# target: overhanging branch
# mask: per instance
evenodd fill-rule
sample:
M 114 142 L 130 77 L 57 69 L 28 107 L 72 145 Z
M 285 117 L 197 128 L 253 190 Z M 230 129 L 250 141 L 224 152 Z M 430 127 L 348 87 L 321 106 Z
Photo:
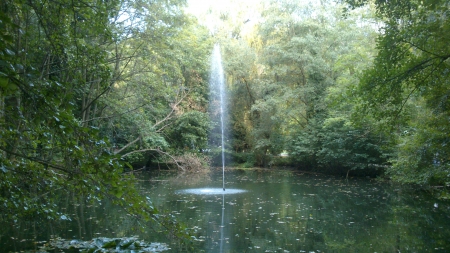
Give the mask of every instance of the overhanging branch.
M 121 156 L 122 159 L 124 157 L 130 155 L 134 153 L 139 153 L 151 151 L 155 151 L 163 155 L 167 156 L 172 159 L 179 169 L 185 170 L 183 166 L 180 165 L 176 159 L 171 155 L 166 152 L 163 151 L 159 149 L 154 149 L 151 148 L 147 149 L 135 150 L 127 153 Z

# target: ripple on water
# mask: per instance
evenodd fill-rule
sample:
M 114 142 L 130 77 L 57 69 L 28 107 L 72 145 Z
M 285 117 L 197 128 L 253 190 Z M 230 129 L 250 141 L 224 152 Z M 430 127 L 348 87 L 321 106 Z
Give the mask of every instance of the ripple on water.
M 195 188 L 193 189 L 188 189 L 178 190 L 177 193 L 183 194 L 187 194 L 206 195 L 210 195 L 229 194 L 235 194 L 247 192 L 247 190 L 239 189 L 230 189 L 226 188 L 224 192 L 223 188 Z

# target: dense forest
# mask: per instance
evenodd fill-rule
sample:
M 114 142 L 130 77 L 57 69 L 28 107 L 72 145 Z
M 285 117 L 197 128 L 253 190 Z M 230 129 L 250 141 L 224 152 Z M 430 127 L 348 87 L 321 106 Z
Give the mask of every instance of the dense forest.
M 382 176 L 397 182 L 433 186 L 447 186 L 450 182 L 450 20 L 450 2 L 442 0 L 378 0 L 316 1 L 269 0 L 247 5 L 233 0 L 227 10 L 211 9 L 197 17 L 186 11 L 186 2 L 182 0 L 111 0 L 106 1 L 36 0 L 4 0 L 0 5 L 0 206 L 1 220 L 14 220 L 41 215 L 53 220 L 64 216 L 55 211 L 53 200 L 63 191 L 75 193 L 75 197 L 108 198 L 141 220 L 154 220 L 167 228 L 177 225 L 167 216 L 162 215 L 134 188 L 132 171 L 143 167 L 158 168 L 169 166 L 186 172 L 217 161 L 217 148 L 207 145 L 214 128 L 208 109 L 210 56 L 214 44 L 221 44 L 228 92 L 229 132 L 226 149 L 228 166 L 277 168 L 284 167 L 341 175 Z

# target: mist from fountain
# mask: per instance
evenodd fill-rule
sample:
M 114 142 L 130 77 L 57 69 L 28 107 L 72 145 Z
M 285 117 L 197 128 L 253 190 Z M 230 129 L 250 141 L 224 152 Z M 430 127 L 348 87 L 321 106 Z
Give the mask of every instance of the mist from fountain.
M 211 105 L 212 111 L 211 109 L 212 114 L 216 115 L 218 113 L 220 116 L 221 143 L 222 172 L 223 191 L 225 191 L 225 131 L 226 123 L 225 125 L 226 117 L 226 101 L 225 80 L 220 49 L 220 45 L 216 44 L 214 47 L 211 59 L 211 69 L 210 86 L 212 106 Z

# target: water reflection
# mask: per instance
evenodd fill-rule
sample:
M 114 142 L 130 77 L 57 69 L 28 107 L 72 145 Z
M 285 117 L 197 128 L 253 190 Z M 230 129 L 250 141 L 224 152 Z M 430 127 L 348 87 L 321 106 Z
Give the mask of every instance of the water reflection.
M 221 226 L 220 233 L 221 237 L 220 242 L 220 253 L 224 252 L 223 251 L 224 237 L 224 218 L 225 202 L 225 194 L 223 194 L 222 197 L 222 207 L 221 222 Z
M 184 190 L 203 189 L 207 185 L 221 185 L 221 175 L 211 175 L 208 180 L 190 180 L 185 175 L 183 180 L 172 180 L 173 175 L 142 175 L 140 185 L 142 192 L 151 198 L 154 205 L 161 210 L 166 210 L 178 220 L 184 222 L 194 239 L 193 252 L 296 252 L 309 251 L 319 252 L 447 252 L 450 248 L 450 206 L 448 202 L 436 199 L 431 196 L 412 188 L 392 185 L 365 180 L 348 180 L 287 172 L 233 171 L 228 174 L 226 193 L 231 189 L 246 190 L 237 194 L 223 194 L 223 189 L 218 187 L 220 194 L 190 193 Z M 171 252 L 187 252 L 187 249 L 181 249 L 157 230 L 144 229 L 133 219 L 106 201 L 90 201 L 65 198 L 58 208 L 66 213 L 71 220 L 48 222 L 33 221 L 14 224 L 3 224 L 0 233 L 0 248 L 4 251 L 19 251 L 29 242 L 28 250 L 37 241 L 47 240 L 52 236 L 68 239 L 73 238 L 87 240 L 97 236 L 117 237 L 138 235 L 142 240 L 170 243 L 173 249 Z
M 396 186 L 365 180 L 347 180 L 309 175 L 300 175 L 289 172 L 274 173 L 252 172 L 234 172 L 227 188 L 233 187 L 248 190 L 242 194 L 225 196 L 224 209 L 225 224 L 223 228 L 225 239 L 219 242 L 227 246 L 228 252 L 278 252 L 282 251 L 299 252 L 303 251 L 342 252 L 387 252 L 410 251 L 422 252 L 425 248 L 444 251 L 450 247 L 449 237 L 450 233 L 447 225 L 450 211 L 448 203 L 436 200 L 430 200 L 431 196 L 407 187 Z M 219 215 L 221 198 L 214 195 L 183 195 L 175 190 L 175 194 L 168 193 L 166 185 L 161 185 L 157 194 L 163 196 L 164 200 L 161 204 L 172 210 L 178 210 L 177 218 L 186 222 L 203 242 L 198 242 L 197 247 L 207 252 L 221 252 L 223 246 L 217 244 L 219 230 L 217 224 L 222 224 Z M 435 208 L 435 202 L 439 202 L 439 209 Z M 217 182 L 221 179 L 217 177 L 213 182 Z

